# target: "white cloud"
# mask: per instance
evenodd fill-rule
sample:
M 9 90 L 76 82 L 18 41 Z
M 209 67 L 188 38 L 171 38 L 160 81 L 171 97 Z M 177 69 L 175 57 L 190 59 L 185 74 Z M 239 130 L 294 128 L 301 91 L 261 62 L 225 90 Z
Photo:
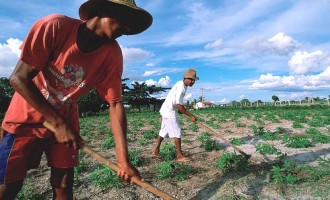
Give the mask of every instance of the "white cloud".
M 161 87 L 166 88 L 170 87 L 170 83 L 171 81 L 169 76 L 164 77 L 166 78 L 160 78 L 159 81 L 156 81 L 152 79 L 149 79 L 145 81 L 146 85 L 150 86 L 153 85 L 158 86 L 156 87 Z
M 146 66 L 148 67 L 152 67 L 156 65 L 153 63 L 147 63 Z
M 192 99 L 192 95 L 193 97 L 192 93 L 189 93 L 185 95 L 184 100 L 188 100 Z
M 204 48 L 207 49 L 218 49 L 222 47 L 223 45 L 223 40 L 221 39 L 219 39 L 211 43 L 207 43 Z
M 243 47 L 249 52 L 252 54 L 261 54 L 267 52 L 272 52 L 277 54 L 278 55 L 288 55 L 300 46 L 299 43 L 290 36 L 284 34 L 283 32 L 279 32 L 274 36 L 268 39 L 266 39 L 262 37 L 261 36 L 252 38 L 248 40 L 243 43 Z
M 154 54 L 150 52 L 144 50 L 140 48 L 129 48 L 121 46 L 122 52 L 123 52 L 123 56 L 125 64 L 137 63 L 138 62 L 144 61 L 154 56 Z
M 145 77 L 155 75 L 163 73 L 159 70 L 153 70 L 151 71 L 150 69 L 149 71 L 145 71 L 143 75 Z
M 291 58 L 288 63 L 289 66 L 292 74 L 295 74 L 300 75 L 312 72 L 319 72 L 323 70 L 328 66 L 330 65 L 329 53 L 325 53 L 320 50 L 316 50 L 318 51 L 311 52 L 311 53 L 299 51 L 295 52 L 295 53 Z
M 19 47 L 21 44 L 23 42 L 18 39 L 15 39 L 11 38 L 6 41 L 8 43 L 1 44 L 0 42 L 0 77 L 9 77 L 16 65 L 18 61 L 21 50 L 20 52 Z
M 231 102 L 229 99 L 225 98 L 221 99 L 219 102 L 222 104 L 227 104 Z
M 247 96 L 243 95 L 240 95 L 239 98 L 241 99 L 243 99 Z
M 160 78 L 158 82 L 158 85 L 161 87 L 170 87 L 170 84 L 171 80 L 169 76 L 164 77 L 166 78 Z
M 252 89 L 272 90 L 279 91 L 294 91 L 317 90 L 329 90 L 330 88 L 330 66 L 321 73 L 316 75 L 312 75 L 278 76 L 274 76 L 271 74 L 261 75 L 259 79 L 253 82 L 252 87 Z
M 146 85 L 148 86 L 157 85 L 157 82 L 152 79 L 149 79 L 145 81 Z
M 290 36 L 286 35 L 282 32 L 280 32 L 273 37 L 268 39 L 268 41 L 269 49 L 270 49 L 276 52 L 280 55 L 287 55 L 290 53 L 299 46 L 298 42 L 295 40 Z

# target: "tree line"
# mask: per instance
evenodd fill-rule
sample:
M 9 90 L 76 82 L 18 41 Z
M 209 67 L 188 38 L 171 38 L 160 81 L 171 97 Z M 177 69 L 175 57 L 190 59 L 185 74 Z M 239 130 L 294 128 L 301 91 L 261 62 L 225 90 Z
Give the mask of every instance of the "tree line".
M 122 80 L 122 86 L 123 102 L 125 106 L 132 108 L 136 108 L 140 112 L 144 106 L 154 105 L 154 106 L 162 104 L 163 100 L 158 99 L 153 95 L 163 92 L 171 88 L 158 87 L 154 85 L 149 86 L 145 83 L 133 82 L 130 87 L 125 83 L 130 79 L 126 78 Z M 81 114 L 92 113 L 98 112 L 104 109 L 108 108 L 108 103 L 104 100 L 100 98 L 96 90 L 94 89 L 89 92 L 80 98 L 77 103 Z M 1 118 L 6 111 L 8 107 L 12 97 L 14 93 L 14 90 L 11 86 L 9 82 L 9 78 L 1 77 L 0 80 L 0 113 L 2 113 Z

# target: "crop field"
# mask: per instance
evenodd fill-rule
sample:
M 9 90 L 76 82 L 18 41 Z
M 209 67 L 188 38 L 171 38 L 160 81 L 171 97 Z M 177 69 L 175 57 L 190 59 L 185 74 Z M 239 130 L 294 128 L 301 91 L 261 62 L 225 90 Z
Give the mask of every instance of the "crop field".
M 127 112 L 129 151 L 131 161 L 139 170 L 143 178 L 161 190 L 166 192 L 178 199 L 210 199 L 214 200 L 231 199 L 330 199 L 330 106 L 270 106 L 268 107 L 229 108 L 209 108 L 191 111 L 204 126 L 190 122 L 186 116 L 179 114 L 179 120 L 183 130 L 182 143 L 183 153 L 190 158 L 191 162 L 181 163 L 175 162 L 175 151 L 173 142 L 170 138 L 165 139 L 161 146 L 160 157 L 153 157 L 153 150 L 161 122 L 161 117 L 158 112 Z M 74 191 L 76 199 L 119 199 L 142 200 L 161 199 L 139 186 L 122 183 L 115 175 L 114 171 L 100 164 L 88 155 L 81 152 L 79 165 L 75 169 L 75 180 Z M 112 162 L 116 162 L 114 147 L 114 142 L 107 113 L 100 113 L 96 115 L 81 118 L 81 135 L 88 146 Z M 49 182 L 49 169 L 43 159 L 40 168 L 30 171 L 18 199 L 51 199 L 51 190 Z M 252 157 L 247 160 L 237 151 L 214 134 L 215 132 Z M 210 127 L 210 132 L 205 126 Z

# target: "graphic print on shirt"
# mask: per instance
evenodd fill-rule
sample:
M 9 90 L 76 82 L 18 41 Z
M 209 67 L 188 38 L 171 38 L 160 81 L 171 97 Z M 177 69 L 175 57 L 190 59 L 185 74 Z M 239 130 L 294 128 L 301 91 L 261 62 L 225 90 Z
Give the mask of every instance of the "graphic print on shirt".
M 86 85 L 83 81 L 84 75 L 85 77 L 85 72 L 82 66 L 74 65 L 67 65 L 58 71 L 49 66 L 47 70 L 49 73 L 48 74 L 50 77 L 45 84 L 49 91 L 42 89 L 41 92 L 44 96 L 52 105 L 59 104 L 68 103 L 72 103 L 74 100 L 70 98 L 75 91 L 80 88 L 82 88 Z

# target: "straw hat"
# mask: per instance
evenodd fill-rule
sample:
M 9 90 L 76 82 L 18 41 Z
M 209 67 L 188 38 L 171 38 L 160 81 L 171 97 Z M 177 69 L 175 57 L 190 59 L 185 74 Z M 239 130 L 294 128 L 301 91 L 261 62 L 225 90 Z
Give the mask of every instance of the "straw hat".
M 79 11 L 79 15 L 81 20 L 87 20 L 92 18 L 98 15 L 100 11 L 105 11 L 111 14 L 127 26 L 130 30 L 124 34 L 128 35 L 132 35 L 140 33 L 144 31 L 150 27 L 152 23 L 153 19 L 150 13 L 143 9 L 137 6 L 134 0 L 88 0 L 80 6 Z
M 196 76 L 196 70 L 194 69 L 188 69 L 183 75 L 184 78 L 191 78 L 195 80 L 199 80 L 199 77 Z

